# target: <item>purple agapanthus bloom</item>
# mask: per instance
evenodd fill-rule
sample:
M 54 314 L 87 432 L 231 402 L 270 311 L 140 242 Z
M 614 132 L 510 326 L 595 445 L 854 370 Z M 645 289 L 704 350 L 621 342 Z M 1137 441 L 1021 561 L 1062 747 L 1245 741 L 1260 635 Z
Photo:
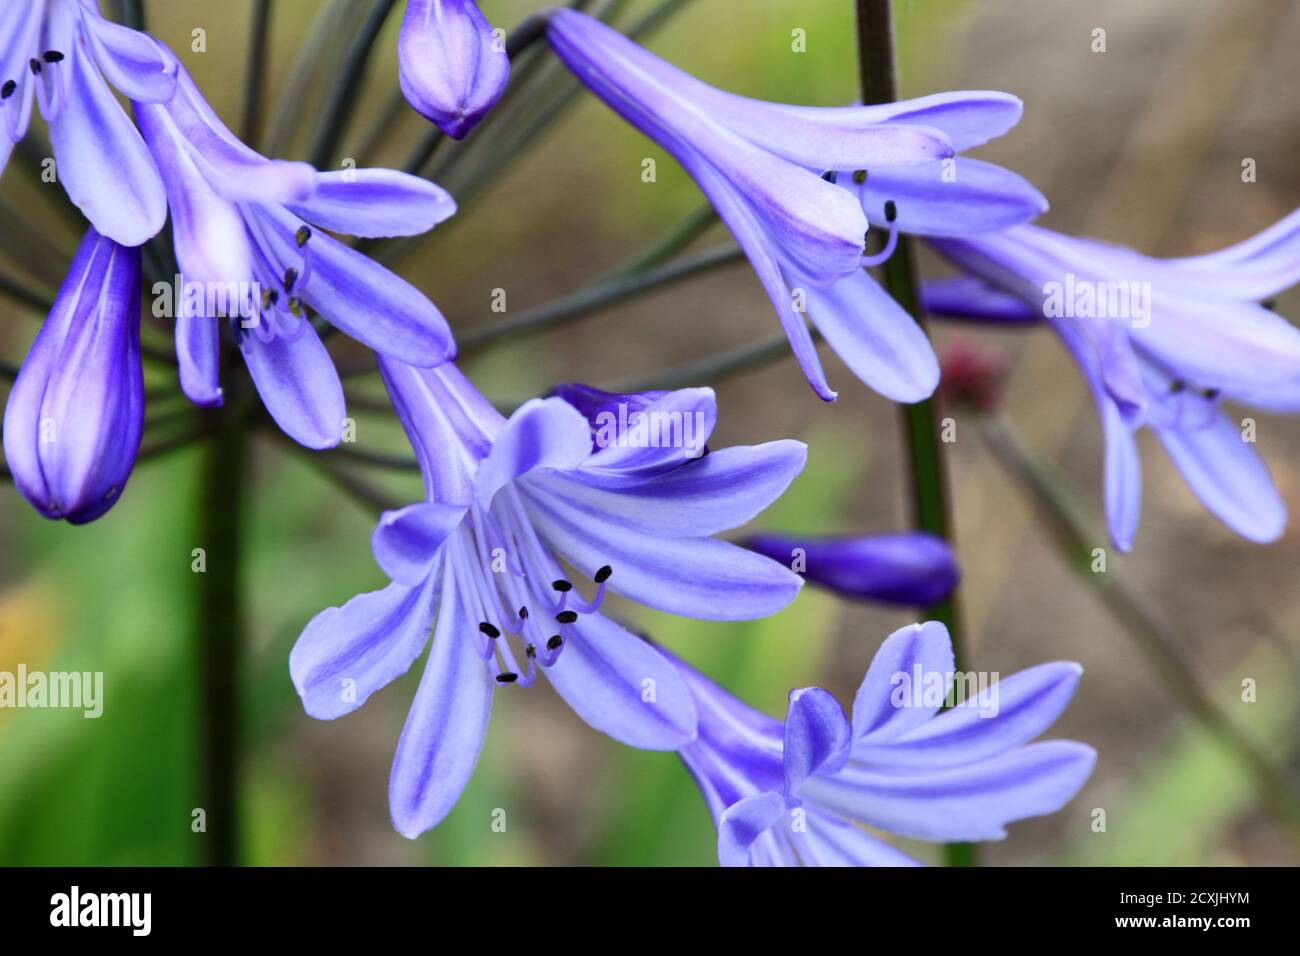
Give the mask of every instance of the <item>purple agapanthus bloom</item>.
M 399 83 L 409 105 L 454 139 L 462 139 L 499 100 L 509 79 L 510 64 L 503 42 L 472 0 L 408 0 L 398 40 Z
M 688 666 L 677 662 L 697 702 L 698 737 L 679 754 L 699 785 L 718 830 L 718 858 L 723 865 L 915 866 L 915 861 L 850 820 L 896 835 L 934 841 L 984 841 L 1004 838 L 1006 823 L 1056 812 L 1076 794 L 1091 772 L 1096 756 L 1091 747 L 1071 741 L 1030 742 L 1051 725 L 1072 697 L 1082 669 L 1075 663 L 1043 664 L 1001 680 L 946 711 L 937 712 L 955 671 L 948 631 L 937 622 L 907 626 L 887 638 L 874 658 L 855 697 L 851 722 L 830 693 L 815 687 L 791 692 L 785 724 L 746 705 Z
M 123 246 L 97 233 L 92 226 L 84 237 L 48 316 L 37 335 L 12 388 L 5 411 L 3 441 L 6 459 L 18 489 L 43 516 L 79 524 L 93 520 L 109 510 L 123 491 L 141 441 L 144 401 L 140 346 L 140 249 Z
M 804 465 L 806 448 L 794 440 L 698 453 L 717 418 L 713 393 L 686 388 L 636 406 L 680 437 L 689 418 L 696 440 L 647 444 L 623 432 L 602 442 L 603 416 L 589 417 L 561 397 L 531 400 L 505 420 L 451 364 L 422 370 L 380 357 L 380 371 L 424 473 L 426 501 L 383 515 L 372 540 L 375 557 L 393 584 L 322 612 L 309 624 L 290 655 L 290 673 L 310 715 L 328 720 L 348 712 L 409 668 L 428 643 L 431 620 L 435 622 L 432 649 L 397 749 L 390 782 L 390 807 L 395 828 L 410 838 L 434 826 L 450 811 L 472 772 L 483 740 L 496 686 L 530 686 L 542 672 L 583 720 L 625 744 L 648 749 L 677 749 L 695 737 L 695 704 L 673 665 L 647 644 L 598 612 L 608 587 L 649 607 L 698 618 L 733 620 L 765 616 L 789 604 L 802 582 L 783 566 L 711 536 L 746 522 L 778 496 Z M 595 582 L 595 595 L 585 599 L 558 560 Z
M 789 566 L 808 581 L 844 597 L 912 607 L 929 607 L 945 599 L 957 585 L 960 575 L 955 555 L 947 542 L 936 536 L 921 532 L 905 532 L 895 534 L 849 535 L 822 537 L 760 534 L 741 542 L 748 548 Z
M 455 212 L 455 203 L 445 191 L 423 179 L 387 169 L 350 169 L 321 173 L 304 163 L 268 160 L 243 144 L 220 122 L 183 68 L 178 68 L 175 97 L 163 104 L 135 104 L 140 127 L 162 173 L 171 210 L 176 256 L 186 284 L 196 283 L 203 296 L 176 304 L 176 343 L 182 389 L 198 405 L 217 405 L 223 400 L 219 376 L 220 319 L 227 321 L 268 412 L 288 435 L 309 448 L 332 447 L 340 442 L 344 416 L 344 395 L 335 367 L 309 318 L 315 312 L 352 337 L 380 353 L 415 365 L 432 366 L 454 356 L 455 346 L 445 318 L 422 293 L 384 267 L 326 234 L 325 230 L 367 237 L 410 235 L 426 231 Z
M 1300 214 L 1299 210 L 1253 238 L 1210 255 L 1158 260 L 1119 246 L 1064 235 L 1035 226 L 1022 226 L 986 236 L 935 240 L 936 248 L 969 274 L 957 285 L 930 286 L 925 299 L 935 311 L 995 321 L 1045 320 L 1052 326 L 1084 373 L 1100 413 L 1106 442 L 1105 497 L 1110 534 L 1117 548 L 1130 549 L 1140 513 L 1141 472 L 1134 432 L 1143 425 L 1152 429 L 1194 493 L 1212 513 L 1243 537 L 1256 542 L 1274 541 L 1285 530 L 1286 509 L 1248 429 L 1243 429 L 1219 407 L 1225 398 L 1273 411 L 1300 411 L 1300 330 L 1258 303 L 1300 281 Z
M 548 41 L 573 73 L 616 112 L 672 154 L 694 178 L 741 245 L 775 307 L 796 356 L 814 391 L 826 401 L 834 400 L 804 318 L 809 318 L 854 373 L 880 393 L 899 401 L 917 401 L 932 393 L 939 379 L 938 364 L 924 332 L 863 270 L 891 255 L 899 230 L 944 235 L 996 229 L 1034 218 L 1047 204 L 1022 178 L 992 165 L 952 157 L 1010 129 L 1021 116 L 1021 101 L 1007 94 L 984 92 L 952 93 L 879 106 L 836 108 L 803 107 L 752 100 L 714 89 L 658 58 L 595 19 L 567 9 L 548 12 Z M 864 254 L 868 224 L 887 225 L 891 235 L 880 253 Z
M 0 173 L 4 168 L 14 145 L 27 133 L 34 97 L 48 126 L 59 178 L 69 196 L 101 235 L 130 247 L 144 242 L 162 227 L 166 214 L 166 201 L 160 176 L 138 131 L 115 98 L 109 83 L 136 102 L 164 102 L 174 91 L 175 60 L 161 44 L 146 35 L 101 18 L 94 0 L 8 0 L 0 5 L 0 107 L 4 129 L 0 134 Z

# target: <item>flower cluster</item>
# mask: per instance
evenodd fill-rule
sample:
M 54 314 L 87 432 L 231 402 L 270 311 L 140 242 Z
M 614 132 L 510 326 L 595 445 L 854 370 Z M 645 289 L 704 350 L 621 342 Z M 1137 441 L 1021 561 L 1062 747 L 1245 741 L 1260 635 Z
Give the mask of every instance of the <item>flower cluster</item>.
M 222 407 L 240 359 L 268 417 L 289 439 L 315 452 L 339 445 L 346 427 L 345 391 L 325 339 L 332 327 L 371 351 L 424 483 L 421 500 L 381 513 L 370 543 L 388 584 L 319 612 L 303 629 L 288 662 L 306 713 L 327 721 L 349 714 L 428 655 L 392 763 L 388 801 L 394 828 L 413 839 L 445 819 L 475 770 L 496 693 L 546 680 L 588 725 L 631 747 L 679 752 L 717 826 L 721 864 L 907 865 L 915 862 L 883 834 L 941 842 L 1002 839 L 1010 822 L 1058 811 L 1081 789 L 1095 765 L 1093 749 L 1072 741 L 1036 742 L 1074 696 L 1082 668 L 1066 661 L 1036 666 L 944 706 L 958 673 L 949 631 L 936 620 L 899 629 L 878 647 L 848 716 L 825 689 L 793 689 L 784 722 L 759 712 L 609 613 L 605 597 L 701 621 L 765 618 L 791 605 L 806 580 L 841 597 L 915 608 L 941 608 L 961 578 L 954 550 L 935 534 L 757 533 L 724 541 L 774 504 L 803 470 L 809 449 L 793 439 L 725 447 L 712 442 L 719 409 L 709 386 L 615 393 L 571 382 L 502 414 L 460 370 L 451 326 L 426 295 L 339 235 L 373 239 L 421 235 L 457 212 L 454 198 L 424 177 L 382 168 L 328 170 L 262 155 L 223 124 L 177 56 L 157 39 L 107 20 L 92 0 L 14 1 L 0 8 L 0 173 L 39 104 L 68 196 L 91 223 L 8 395 L 2 440 L 14 484 L 42 516 L 80 524 L 102 517 L 121 498 L 140 450 L 146 417 L 140 317 L 142 277 L 151 260 L 175 264 L 178 286 L 202 290 L 174 301 L 176 387 L 195 406 Z M 1015 127 L 1024 109 L 1018 97 L 991 91 L 948 92 L 883 105 L 818 107 L 756 101 L 708 86 L 576 8 L 544 11 L 509 45 L 471 0 L 408 0 L 396 49 L 400 94 L 444 136 L 462 140 L 484 122 L 511 82 L 510 51 L 533 35 L 603 104 L 673 156 L 698 185 L 747 258 L 815 395 L 835 400 L 816 348 L 819 336 L 869 388 L 898 403 L 919 403 L 934 394 L 942 372 L 923 327 L 872 276 L 910 235 L 920 236 L 962 273 L 924 285 L 927 311 L 990 323 L 1049 324 L 1081 369 L 1100 412 L 1106 442 L 1105 507 L 1115 544 L 1128 550 L 1137 529 L 1141 484 L 1135 432 L 1150 427 L 1207 508 L 1245 538 L 1266 543 L 1282 534 L 1287 512 L 1263 462 L 1221 407 L 1225 399 L 1279 411 L 1300 411 L 1300 331 L 1259 303 L 1300 280 L 1300 211 L 1242 244 L 1205 256 L 1162 260 L 1032 225 L 1048 202 L 1017 173 L 964 155 Z M 997 396 L 978 367 L 954 387 L 990 413 Z M 938 696 L 899 694 L 900 679 L 937 678 Z

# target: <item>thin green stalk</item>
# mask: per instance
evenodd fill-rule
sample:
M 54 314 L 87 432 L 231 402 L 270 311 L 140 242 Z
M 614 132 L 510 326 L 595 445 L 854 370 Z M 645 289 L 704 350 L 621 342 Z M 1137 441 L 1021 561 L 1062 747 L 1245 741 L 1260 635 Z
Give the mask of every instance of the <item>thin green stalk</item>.
M 706 203 L 692 212 L 652 246 L 624 265 L 617 271 L 616 275 L 631 275 L 657 266 L 674 256 L 719 221 L 716 211 L 710 204 Z
M 345 131 L 359 96 L 359 87 L 375 41 L 397 0 L 374 0 L 373 6 L 350 48 L 342 68 L 337 76 L 313 145 L 309 152 L 308 162 L 319 170 L 325 168 Z
M 250 29 L 249 55 L 247 60 L 243 106 L 241 114 L 241 140 L 251 148 L 257 149 L 262 122 L 264 85 L 266 81 L 266 60 L 268 48 L 271 0 L 255 0 Z
M 203 548 L 203 571 L 195 574 L 197 592 L 194 607 L 194 623 L 201 745 L 199 806 L 204 812 L 206 831 L 201 833 L 203 862 L 212 866 L 233 866 L 239 862 L 239 721 L 237 687 L 244 611 L 239 571 L 245 476 L 245 432 L 236 421 L 218 419 L 220 411 L 212 410 L 212 435 L 202 450 L 197 501 L 197 547 Z
M 945 457 L 940 439 L 935 402 L 931 399 L 902 407 L 903 427 L 907 449 L 914 521 L 918 528 L 951 542 L 953 535 Z M 860 87 L 864 104 L 891 103 L 898 98 L 890 0 L 856 0 Z M 894 300 L 925 329 L 926 325 L 919 303 L 915 249 L 905 235 L 883 269 L 884 286 Z M 953 643 L 956 670 L 963 670 L 968 657 L 955 593 L 936 606 L 925 611 L 927 617 L 946 625 Z M 951 844 L 946 847 L 947 863 L 954 866 L 976 865 L 975 847 L 970 844 Z
M 1090 528 L 1082 510 L 1053 469 L 1034 454 L 1012 423 L 1002 415 L 981 415 L 980 430 L 987 446 L 1007 472 L 1031 496 L 1069 567 L 1095 592 L 1147 660 L 1166 689 L 1212 738 L 1219 742 L 1250 777 L 1270 814 L 1300 842 L 1300 798 L 1295 785 L 1259 747 L 1230 721 L 1186 661 L 1187 649 L 1148 609 L 1117 574 L 1093 572 L 1094 550 L 1105 537 Z
M 645 292 L 659 289 L 719 266 L 738 261 L 743 255 L 737 247 L 725 246 L 678 259 L 636 274 L 620 273 L 571 294 L 514 315 L 478 325 L 459 336 L 462 354 L 484 346 L 506 335 L 539 331 L 545 328 L 554 328 L 582 317 L 598 309 Z

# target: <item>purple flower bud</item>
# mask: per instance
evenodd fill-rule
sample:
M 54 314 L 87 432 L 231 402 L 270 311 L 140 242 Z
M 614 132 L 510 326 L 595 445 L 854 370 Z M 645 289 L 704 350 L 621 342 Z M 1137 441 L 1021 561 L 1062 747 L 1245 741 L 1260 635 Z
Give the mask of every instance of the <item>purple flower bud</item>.
M 743 542 L 744 546 L 791 567 L 808 581 L 847 597 L 907 606 L 925 607 L 937 604 L 949 595 L 959 580 L 959 571 L 955 557 L 947 543 L 931 535 L 917 532 L 893 534 L 820 538 L 759 535 Z
M 409 0 L 402 24 L 398 44 L 400 86 L 409 104 L 453 139 L 462 139 L 498 101 L 509 78 L 509 60 L 500 38 L 472 0 Z
M 139 337 L 140 251 L 103 237 L 93 227 L 88 230 L 50 312 L 27 355 L 8 400 L 4 422 L 4 450 L 17 487 L 43 516 L 82 525 L 111 509 L 124 488 L 141 441 L 144 396 Z

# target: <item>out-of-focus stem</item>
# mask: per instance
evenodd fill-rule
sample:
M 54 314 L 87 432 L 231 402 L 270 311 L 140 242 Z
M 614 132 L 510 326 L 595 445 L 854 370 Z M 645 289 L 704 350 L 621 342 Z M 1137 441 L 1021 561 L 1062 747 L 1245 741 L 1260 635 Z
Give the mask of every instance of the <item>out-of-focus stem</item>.
M 1222 712 L 1186 660 L 1186 650 L 1144 606 L 1117 574 L 1093 573 L 1094 549 L 1103 537 L 1092 531 L 1080 508 L 1052 468 L 1033 453 L 1009 419 L 992 413 L 980 418 L 981 435 L 998 461 L 1032 498 L 1068 565 L 1094 590 L 1127 635 L 1146 658 L 1170 695 L 1235 759 L 1250 776 L 1264 804 L 1278 823 L 1288 829 L 1293 839 L 1300 841 L 1300 794 L 1273 761 Z
M 244 429 L 228 417 L 212 422 L 212 436 L 202 448 L 197 502 L 197 547 L 203 548 L 203 571 L 195 574 L 194 624 L 201 747 L 199 806 L 204 812 L 206 832 L 196 834 L 202 842 L 204 863 L 214 866 L 233 866 L 239 862 L 239 722 L 237 690 L 243 615 L 239 568 L 246 450 Z M 222 413 L 215 409 L 210 413 L 214 419 Z
M 902 407 L 902 415 L 910 469 L 914 519 L 918 528 L 951 542 L 953 538 L 945 458 L 939 434 L 935 403 L 930 399 Z M 888 103 L 898 99 L 890 0 L 856 0 L 860 86 L 864 104 Z M 900 236 L 898 247 L 883 267 L 883 284 L 893 299 L 924 328 L 926 323 L 920 309 L 915 252 L 909 237 Z M 952 641 L 958 670 L 965 669 L 966 651 L 955 591 L 946 600 L 926 611 L 927 618 L 940 621 L 948 628 Z M 950 844 L 945 851 L 949 865 L 975 865 L 975 847 L 967 844 Z

